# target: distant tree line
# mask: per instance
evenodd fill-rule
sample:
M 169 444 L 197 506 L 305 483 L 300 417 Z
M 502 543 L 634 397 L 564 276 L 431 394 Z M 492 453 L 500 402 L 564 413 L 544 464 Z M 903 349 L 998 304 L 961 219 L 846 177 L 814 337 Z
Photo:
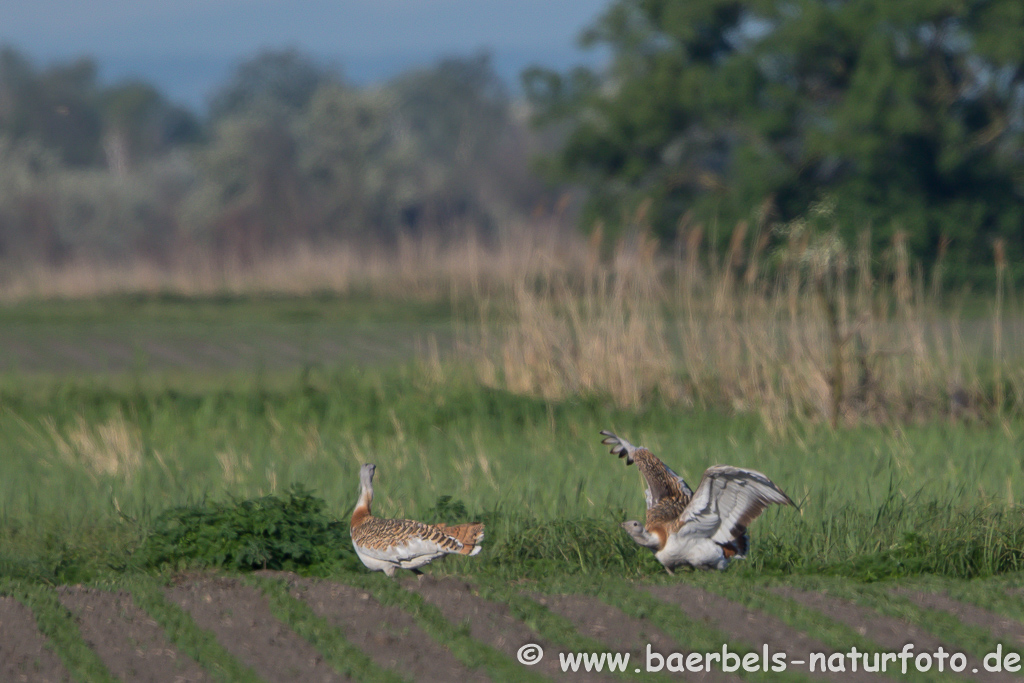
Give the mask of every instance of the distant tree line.
M 819 202 L 834 204 L 841 231 L 851 244 L 856 234 L 869 228 L 876 247 L 891 244 L 895 232 L 904 233 L 913 252 L 928 263 L 944 256 L 948 274 L 958 280 L 984 279 L 992 270 L 994 246 L 1003 245 L 1010 261 L 1019 263 L 1024 253 L 1024 4 L 1017 0 L 615 0 L 582 37 L 583 45 L 603 47 L 612 55 L 607 70 L 580 69 L 563 74 L 536 68 L 524 74 L 525 87 L 539 123 L 561 127 L 567 141 L 545 164 L 552 178 L 580 183 L 590 190 L 583 223 L 621 231 L 639 212 L 665 240 L 673 240 L 681 217 L 726 241 L 735 225 L 767 227 L 798 219 Z
M 648 226 L 667 244 L 677 240 L 680 226 L 701 226 L 712 244 L 727 244 L 736 225 L 760 245 L 782 240 L 789 226 L 826 204 L 846 245 L 868 229 L 877 255 L 901 233 L 910 251 L 928 264 L 941 259 L 950 282 L 985 281 L 997 250 L 1012 266 L 1024 257 L 1024 5 L 1017 0 L 614 0 L 582 37 L 583 45 L 603 48 L 611 56 L 606 67 L 559 73 L 534 67 L 522 75 L 527 107 L 514 102 L 484 56 L 445 60 L 375 87 L 359 88 L 297 51 L 264 52 L 241 64 L 201 116 L 175 105 L 147 83 L 101 84 L 89 59 L 39 68 L 12 48 L 0 49 L 0 262 L 139 255 L 161 260 L 198 249 L 244 260 L 301 243 L 348 239 L 387 241 L 405 233 L 456 236 L 469 229 L 485 234 L 529 216 L 567 186 L 587 191 L 580 223 L 612 233 Z
M 487 234 L 527 215 L 550 194 L 529 172 L 528 161 L 537 140 L 484 55 L 446 60 L 372 88 L 353 88 L 342 76 L 294 50 L 264 52 L 243 63 L 211 99 L 209 111 L 201 116 L 170 102 L 153 86 L 141 82 L 101 85 L 95 64 L 87 59 L 40 68 L 9 46 L 0 50 L 0 262 L 56 262 L 79 257 L 106 259 L 139 256 L 162 261 L 203 249 L 244 261 L 275 250 L 341 239 L 388 241 L 404 233 L 454 236 L 467 230 Z

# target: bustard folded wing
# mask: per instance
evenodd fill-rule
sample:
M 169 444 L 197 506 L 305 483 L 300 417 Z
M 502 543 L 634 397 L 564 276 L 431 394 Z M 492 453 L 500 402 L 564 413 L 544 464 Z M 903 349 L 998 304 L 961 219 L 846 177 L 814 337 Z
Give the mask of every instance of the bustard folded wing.
M 686 507 L 680 519 L 682 527 L 679 533 L 696 535 L 710 539 L 718 543 L 727 543 L 742 535 L 746 529 L 763 511 L 769 504 L 794 505 L 789 497 L 783 492 L 765 475 L 756 471 L 729 466 L 719 465 L 706 470 L 696 492 Z
M 457 529 L 458 536 L 463 536 L 462 529 L 471 526 L 479 528 L 473 530 L 474 543 L 470 543 L 468 535 L 464 542 L 450 533 L 446 533 L 444 526 L 430 525 L 413 520 L 399 519 L 383 519 L 373 518 L 353 531 L 353 539 L 358 545 L 361 552 L 376 559 L 399 563 L 427 556 L 439 556 L 444 554 L 459 553 L 475 555 L 481 550 L 478 544 L 483 539 L 483 525 L 462 525 L 448 529 Z

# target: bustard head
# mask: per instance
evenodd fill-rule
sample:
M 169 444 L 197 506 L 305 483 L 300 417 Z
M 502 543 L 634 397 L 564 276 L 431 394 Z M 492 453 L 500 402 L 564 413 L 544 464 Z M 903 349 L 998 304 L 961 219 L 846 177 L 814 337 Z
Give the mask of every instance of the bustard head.
M 658 548 L 660 544 L 658 538 L 646 530 L 641 522 L 634 520 L 629 520 L 620 525 L 640 545 L 650 548 Z
M 375 464 L 367 463 L 360 468 L 360 482 L 362 487 L 368 489 L 372 487 L 372 481 L 375 471 Z

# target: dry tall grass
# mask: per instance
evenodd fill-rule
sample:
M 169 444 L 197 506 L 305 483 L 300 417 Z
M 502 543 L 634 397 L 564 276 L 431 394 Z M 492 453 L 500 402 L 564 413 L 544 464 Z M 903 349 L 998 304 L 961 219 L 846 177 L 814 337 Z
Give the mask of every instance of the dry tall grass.
M 400 238 L 395 245 L 344 243 L 314 247 L 302 245 L 289 252 L 264 256 L 255 262 L 218 258 L 206 252 L 177 257 L 170 266 L 139 259 L 118 263 L 79 261 L 56 267 L 0 263 L 0 301 L 7 303 L 27 300 L 72 299 L 123 294 L 170 294 L 188 296 L 282 294 L 299 296 L 325 292 L 344 294 L 354 291 L 367 291 L 380 295 L 428 299 L 451 296 L 457 298 L 474 296 L 503 285 L 534 269 L 533 263 L 569 249 L 560 246 L 573 238 L 557 230 L 516 229 L 506 238 L 488 242 L 471 235 L 462 241 L 446 242 L 434 237 Z
M 483 382 L 556 399 L 580 393 L 604 394 L 621 406 L 638 407 L 655 394 L 673 402 L 723 406 L 742 412 L 757 411 L 771 430 L 784 430 L 794 417 L 838 423 L 915 419 L 945 414 L 963 418 L 976 418 L 1024 406 L 1024 324 L 1020 311 L 1008 311 L 1002 278 L 989 315 L 968 319 L 942 300 L 939 264 L 931 287 L 925 287 L 921 269 L 912 267 L 903 237 L 898 235 L 888 253 L 876 257 L 869 252 L 867 235 L 852 253 L 833 232 L 815 233 L 803 225 L 791 226 L 780 246 L 768 253 L 768 239 L 756 238 L 752 254 L 742 254 L 746 229 L 741 224 L 724 256 L 706 255 L 700 229 L 688 230 L 674 258 L 661 252 L 643 235 L 613 245 L 610 257 L 602 259 L 600 236 L 576 247 L 577 259 L 523 272 L 506 287 L 512 322 L 495 330 L 484 324 L 475 347 L 476 368 Z
M 120 478 L 130 482 L 142 463 L 141 437 L 137 427 L 128 422 L 120 413 L 107 421 L 92 428 L 81 415 L 76 422 L 65 434 L 58 430 L 52 418 L 45 421 L 46 430 L 56 447 L 55 451 L 60 460 L 55 466 L 83 466 L 95 482 L 103 476 Z
M 947 414 L 958 417 L 999 416 L 1024 405 L 1024 316 L 1005 284 L 1007 265 L 998 244 L 993 257 L 999 285 L 988 315 L 965 317 L 943 299 L 940 262 L 927 286 L 921 269 L 912 264 L 901 236 L 884 255 L 869 253 L 866 238 L 853 250 L 831 233 L 798 223 L 772 235 L 763 229 L 750 239 L 741 224 L 725 254 L 707 253 L 700 228 L 685 229 L 673 254 L 659 249 L 645 233 L 612 244 L 552 230 L 523 228 L 493 243 L 472 239 L 446 245 L 431 239 L 406 239 L 391 248 L 340 245 L 327 249 L 304 249 L 249 265 L 223 264 L 203 257 L 165 269 L 136 263 L 121 267 L 74 264 L 58 270 L 9 270 L 0 285 L 0 300 L 170 292 L 183 295 L 337 292 L 365 291 L 384 297 L 476 301 L 481 315 L 464 328 L 462 353 L 485 384 L 556 399 L 579 394 L 605 395 L 621 406 L 638 407 L 655 396 L 679 404 L 697 403 L 759 413 L 770 428 L 783 430 L 794 416 L 839 424 L 862 420 L 881 421 Z
M 487 322 L 481 328 L 476 351 L 476 367 L 485 383 L 504 386 L 515 392 L 538 394 L 548 398 L 560 398 L 579 393 L 608 393 L 621 405 L 640 405 L 656 392 L 675 402 L 684 398 L 683 386 L 678 380 L 678 355 L 672 351 L 665 314 L 666 288 L 657 266 L 656 245 L 652 240 L 640 237 L 631 248 L 618 250 L 607 264 L 601 261 L 599 233 L 597 238 L 577 246 L 575 260 L 534 261 L 534 270 L 521 273 L 507 285 L 506 300 L 497 305 L 511 306 L 512 322 L 493 331 Z

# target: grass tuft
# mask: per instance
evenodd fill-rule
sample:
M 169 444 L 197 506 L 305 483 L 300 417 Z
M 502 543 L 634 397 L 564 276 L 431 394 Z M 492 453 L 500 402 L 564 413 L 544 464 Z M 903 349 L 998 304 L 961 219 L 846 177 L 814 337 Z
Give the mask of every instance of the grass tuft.
M 508 575 L 539 578 L 551 574 L 600 574 L 613 573 L 620 576 L 638 576 L 645 568 L 652 569 L 658 565 L 647 550 L 639 547 L 612 520 L 605 518 L 581 518 L 547 521 L 518 517 L 502 520 L 502 524 L 496 523 L 500 517 L 496 514 L 482 517 L 493 520 L 490 526 L 496 529 L 485 569 Z M 644 562 L 649 555 L 651 562 Z

